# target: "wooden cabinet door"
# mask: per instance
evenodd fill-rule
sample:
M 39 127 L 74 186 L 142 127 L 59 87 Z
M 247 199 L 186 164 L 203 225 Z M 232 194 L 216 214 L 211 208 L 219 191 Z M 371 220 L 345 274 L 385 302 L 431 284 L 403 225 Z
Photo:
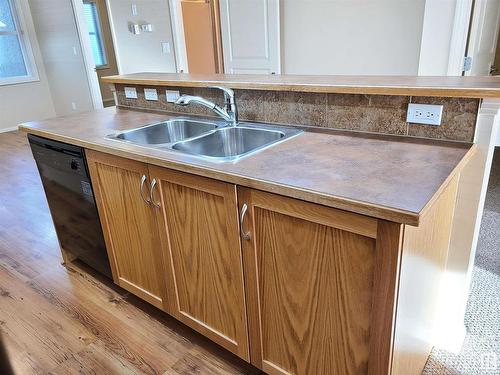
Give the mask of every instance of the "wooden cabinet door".
M 173 286 L 167 290 L 167 310 L 176 318 L 244 359 L 249 359 L 241 248 L 239 238 L 237 201 L 235 185 L 166 169 L 150 166 L 150 176 L 158 181 L 153 195 L 160 207 L 157 211 L 165 263 L 165 272 L 168 284 Z
M 246 210 L 242 220 L 242 240 L 246 281 L 248 318 L 251 356 L 251 362 L 270 374 L 365 374 L 368 370 L 372 303 L 377 225 L 376 219 L 251 189 L 238 188 L 238 198 L 241 211 Z
M 115 283 L 127 290 L 159 308 L 163 308 L 162 291 L 162 258 L 155 214 L 151 205 L 144 200 L 141 195 L 141 179 L 148 176 L 148 169 L 146 164 L 98 152 L 87 150 L 86 155 L 109 257 Z M 144 186 L 144 196 L 147 197 L 147 186 Z

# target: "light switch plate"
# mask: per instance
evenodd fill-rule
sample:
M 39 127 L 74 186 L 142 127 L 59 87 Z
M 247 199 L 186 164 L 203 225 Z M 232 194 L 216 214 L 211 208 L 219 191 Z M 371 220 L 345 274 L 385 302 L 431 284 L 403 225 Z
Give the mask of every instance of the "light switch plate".
M 131 99 L 137 99 L 137 92 L 135 87 L 125 87 L 124 89 L 125 93 L 125 97 Z
M 167 102 L 171 103 L 175 103 L 180 96 L 180 92 L 176 90 L 166 90 L 166 98 Z
M 432 105 L 413 103 L 408 104 L 407 118 L 407 122 L 413 123 L 426 124 L 430 125 L 439 126 L 441 123 L 442 114 L 443 110 L 443 105 Z
M 144 95 L 146 100 L 156 101 L 158 100 L 158 96 L 157 91 L 156 89 L 150 89 L 146 88 L 145 90 L 144 88 Z

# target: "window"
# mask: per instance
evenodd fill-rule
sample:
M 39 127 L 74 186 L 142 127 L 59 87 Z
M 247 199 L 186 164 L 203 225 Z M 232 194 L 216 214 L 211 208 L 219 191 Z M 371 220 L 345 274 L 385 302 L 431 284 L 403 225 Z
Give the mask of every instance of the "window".
M 38 79 L 30 45 L 26 35 L 21 28 L 21 19 L 17 12 L 16 3 L 12 0 L 0 0 L 0 84 L 11 84 L 32 81 Z
M 106 57 L 104 48 L 104 44 L 102 38 L 97 7 L 96 3 L 91 1 L 85 1 L 83 5 L 88 28 L 89 31 L 90 43 L 95 64 L 96 68 L 102 67 L 107 65 Z

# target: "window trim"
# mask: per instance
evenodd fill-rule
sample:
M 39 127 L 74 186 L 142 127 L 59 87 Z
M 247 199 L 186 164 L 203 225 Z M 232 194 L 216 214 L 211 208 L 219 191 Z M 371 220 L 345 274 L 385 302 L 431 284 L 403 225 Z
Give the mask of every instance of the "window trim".
M 100 70 L 109 68 L 109 64 L 107 52 L 107 48 L 106 43 L 103 37 L 102 28 L 101 17 L 99 9 L 99 5 L 96 0 L 83 0 L 82 2 L 85 4 L 94 4 L 97 17 L 96 23 L 98 28 L 97 32 L 99 33 L 97 35 L 101 43 L 103 56 L 105 60 L 106 63 L 101 65 L 95 65 L 95 60 L 94 62 L 95 68 L 96 70 Z
M 19 0 L 7 0 L 10 6 L 13 20 L 17 32 L 0 32 L 0 35 L 17 35 L 19 40 L 25 66 L 28 74 L 24 76 L 19 76 L 0 78 L 0 86 L 26 83 L 40 81 L 39 76 L 29 36 L 26 28 L 26 24 L 21 4 Z

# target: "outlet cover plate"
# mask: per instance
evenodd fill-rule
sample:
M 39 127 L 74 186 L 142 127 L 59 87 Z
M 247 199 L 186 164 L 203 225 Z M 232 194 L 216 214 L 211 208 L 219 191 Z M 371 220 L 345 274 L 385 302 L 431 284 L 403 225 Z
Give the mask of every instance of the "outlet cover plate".
M 125 97 L 131 99 L 137 99 L 137 92 L 135 87 L 125 87 L 124 89 L 125 93 Z
M 443 109 L 443 105 L 431 105 L 425 104 L 411 103 L 408 105 L 407 118 L 407 122 L 414 123 L 431 125 L 438 126 L 441 124 L 441 121 Z
M 176 90 L 166 90 L 166 98 L 167 102 L 171 103 L 175 103 L 180 96 L 180 92 Z
M 146 100 L 156 101 L 158 100 L 158 96 L 157 91 L 158 90 L 154 89 L 145 88 L 144 91 L 144 95 Z

